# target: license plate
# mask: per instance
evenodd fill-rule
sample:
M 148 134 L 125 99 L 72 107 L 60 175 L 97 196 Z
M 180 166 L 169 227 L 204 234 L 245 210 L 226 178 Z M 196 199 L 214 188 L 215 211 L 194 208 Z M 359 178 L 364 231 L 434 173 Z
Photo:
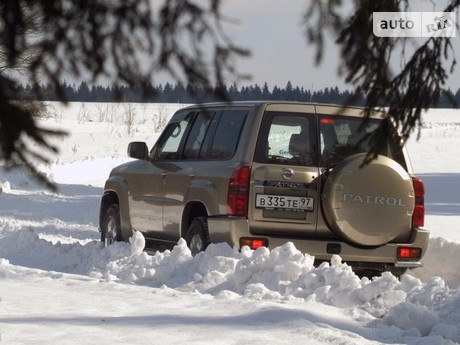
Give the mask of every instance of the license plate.
M 314 204 L 314 199 L 310 197 L 286 196 L 279 195 L 261 194 L 256 194 L 256 208 L 262 208 L 275 210 L 296 211 L 312 211 Z

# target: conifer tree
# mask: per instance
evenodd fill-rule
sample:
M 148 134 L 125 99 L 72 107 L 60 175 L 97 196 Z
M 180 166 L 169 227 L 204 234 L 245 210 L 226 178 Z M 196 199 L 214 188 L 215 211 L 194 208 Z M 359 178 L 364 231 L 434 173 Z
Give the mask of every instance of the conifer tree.
M 421 115 L 423 110 L 439 103 L 444 94 L 451 103 L 455 101 L 446 86 L 446 82 L 456 63 L 456 58 L 451 38 L 445 37 L 430 37 L 421 43 L 413 41 L 409 38 L 397 37 L 378 37 L 373 34 L 373 12 L 399 12 L 410 11 L 409 0 L 386 0 L 382 1 L 360 0 L 352 0 L 353 9 L 351 17 L 344 17 L 344 3 L 336 0 L 312 0 L 304 18 L 307 41 L 317 46 L 316 62 L 320 63 L 323 57 L 325 36 L 332 34 L 341 51 L 341 61 L 340 72 L 345 76 L 345 80 L 355 88 L 352 97 L 348 102 L 352 102 L 353 98 L 364 92 L 364 105 L 368 116 L 372 110 L 385 108 L 388 114 L 377 130 L 370 138 L 372 152 L 367 159 L 373 159 L 381 147 L 385 145 L 389 136 L 403 145 L 414 130 L 421 128 Z M 447 0 L 447 7 L 438 12 L 459 12 L 460 0 Z M 410 46 L 418 46 L 412 54 L 408 52 Z M 401 67 L 396 71 L 391 61 Z

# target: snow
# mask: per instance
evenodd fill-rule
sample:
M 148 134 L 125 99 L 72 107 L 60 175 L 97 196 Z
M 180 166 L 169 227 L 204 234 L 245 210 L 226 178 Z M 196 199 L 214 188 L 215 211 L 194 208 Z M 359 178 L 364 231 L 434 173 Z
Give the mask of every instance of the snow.
M 398 280 L 388 272 L 372 280 L 358 278 L 338 256 L 318 267 L 313 267 L 313 257 L 298 251 L 291 242 L 270 251 L 264 247 L 254 251 L 244 248 L 239 252 L 225 244 L 215 244 L 193 258 L 183 240 L 173 250 L 148 254 L 143 251 L 146 241 L 138 232 L 126 243 L 119 243 L 103 248 L 98 230 L 98 209 L 104 181 L 112 167 L 129 160 L 125 154 L 128 141 L 147 141 L 151 146 L 158 136 L 162 123 L 183 104 L 150 104 L 134 105 L 75 103 L 67 107 L 51 102 L 50 116 L 41 120 L 43 126 L 68 130 L 71 135 L 55 141 L 61 150 L 50 165 L 40 168 L 59 185 L 56 195 L 45 190 L 24 169 L 0 170 L 0 343 L 11 344 L 265 344 L 460 344 L 460 190 L 460 160 L 456 158 L 460 139 L 460 110 L 431 110 L 425 114 L 420 141 L 413 140 L 407 145 L 414 169 L 425 182 L 427 215 L 426 226 L 431 232 L 430 247 L 424 259 L 424 267 L 410 272 Z

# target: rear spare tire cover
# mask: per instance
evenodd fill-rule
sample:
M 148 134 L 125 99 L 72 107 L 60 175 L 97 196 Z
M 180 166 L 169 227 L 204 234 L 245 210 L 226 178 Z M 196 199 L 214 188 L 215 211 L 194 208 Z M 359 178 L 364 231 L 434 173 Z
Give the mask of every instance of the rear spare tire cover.
M 362 166 L 366 153 L 361 153 L 347 158 L 331 171 L 326 181 L 322 198 L 324 214 L 329 225 L 336 234 L 350 243 L 365 246 L 377 246 L 382 245 L 394 239 L 403 233 L 410 231 L 412 214 L 415 201 L 412 179 L 402 166 L 395 161 L 385 156 L 379 156 L 368 164 Z

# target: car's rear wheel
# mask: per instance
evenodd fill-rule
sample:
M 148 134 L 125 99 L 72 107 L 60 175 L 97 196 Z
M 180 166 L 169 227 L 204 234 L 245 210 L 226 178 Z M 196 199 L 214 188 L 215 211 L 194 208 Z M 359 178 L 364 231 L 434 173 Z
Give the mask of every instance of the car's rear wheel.
M 107 209 L 104 215 L 101 231 L 101 241 L 105 246 L 113 244 L 115 242 L 122 241 L 122 235 L 120 217 L 119 205 L 115 204 L 111 204 Z
M 198 217 L 193 220 L 190 225 L 187 231 L 186 238 L 185 238 L 188 246 L 190 249 L 193 256 L 197 255 L 200 252 L 204 251 L 210 243 L 208 227 L 207 221 L 205 217 Z
M 400 279 L 402 275 L 403 275 L 407 272 L 407 268 L 393 267 L 392 269 L 388 268 L 384 271 L 373 269 L 354 269 L 354 273 L 359 277 L 361 278 L 366 277 L 370 279 L 381 276 L 382 272 L 388 271 L 392 274 L 397 278 Z
M 395 267 L 390 270 L 390 271 L 393 275 L 399 279 L 403 275 L 409 270 L 407 268 Z

